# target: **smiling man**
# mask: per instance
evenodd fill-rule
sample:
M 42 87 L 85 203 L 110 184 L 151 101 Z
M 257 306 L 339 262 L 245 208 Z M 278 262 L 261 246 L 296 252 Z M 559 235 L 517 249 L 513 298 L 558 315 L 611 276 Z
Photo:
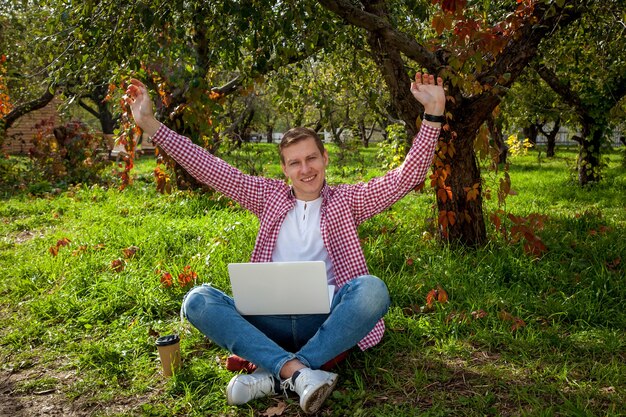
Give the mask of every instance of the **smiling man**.
M 316 413 L 337 383 L 337 374 L 320 369 L 323 365 L 355 346 L 363 350 L 378 344 L 384 333 L 383 317 L 390 304 L 387 288 L 382 280 L 369 274 L 357 232 L 358 225 L 401 199 L 423 181 L 431 162 L 444 114 L 445 98 L 441 77 L 436 82 L 432 75 L 417 73 L 410 91 L 426 110 L 422 126 L 401 166 L 365 183 L 330 186 L 325 182 L 325 171 L 330 159 L 316 131 L 304 128 L 294 128 L 285 133 L 279 146 L 282 170 L 291 185 L 279 180 L 247 175 L 159 123 L 154 117 L 151 101 L 145 86 L 137 80 L 133 80 L 127 91 L 127 100 L 137 124 L 169 155 L 198 180 L 230 197 L 259 218 L 260 227 L 251 257 L 251 262 L 308 261 L 324 261 L 329 283 L 337 288 L 329 314 L 299 315 L 243 316 L 237 311 L 231 297 L 209 285 L 202 285 L 191 290 L 183 301 L 182 312 L 191 323 L 216 344 L 259 366 L 254 374 L 233 376 L 226 390 L 228 404 L 239 405 L 260 397 L 277 394 L 288 389 L 299 394 L 301 408 L 307 413 Z

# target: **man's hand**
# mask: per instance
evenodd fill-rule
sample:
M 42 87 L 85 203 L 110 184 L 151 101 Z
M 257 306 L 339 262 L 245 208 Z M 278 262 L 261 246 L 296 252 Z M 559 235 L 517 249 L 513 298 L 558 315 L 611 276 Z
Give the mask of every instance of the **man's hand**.
M 131 83 L 128 87 L 124 99 L 131 109 L 133 117 L 137 125 L 149 136 L 153 136 L 159 128 L 161 124 L 156 119 L 154 115 L 152 102 L 146 87 L 142 82 L 136 79 L 131 79 Z
M 421 103 L 425 110 L 425 113 L 437 116 L 444 114 L 445 108 L 445 95 L 442 78 L 438 76 L 436 84 L 434 75 L 422 74 L 418 72 L 415 76 L 415 81 L 411 83 L 411 87 L 410 89 L 414 97 Z M 436 123 L 435 125 L 439 126 L 440 124 Z

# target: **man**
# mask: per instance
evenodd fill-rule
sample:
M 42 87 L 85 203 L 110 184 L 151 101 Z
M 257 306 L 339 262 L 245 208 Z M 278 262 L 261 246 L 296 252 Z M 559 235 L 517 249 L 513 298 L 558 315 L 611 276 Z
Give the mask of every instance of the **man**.
M 363 350 L 377 344 L 383 336 L 384 326 L 382 319 L 389 306 L 389 294 L 383 281 L 369 274 L 357 232 L 359 224 L 392 205 L 422 182 L 431 163 L 445 109 L 445 97 L 442 80 L 431 75 L 417 73 L 410 91 L 425 109 L 424 120 L 403 165 L 365 183 L 328 186 L 325 180 L 325 169 L 329 162 L 328 154 L 316 132 L 305 128 L 294 128 L 285 133 L 279 146 L 282 169 L 291 186 L 280 180 L 247 175 L 162 125 L 154 117 L 151 101 L 145 86 L 137 80 L 132 80 L 126 97 L 136 123 L 169 155 L 198 180 L 221 192 L 258 216 L 260 227 L 251 258 L 252 262 L 302 261 L 319 260 L 325 261 L 329 283 L 337 287 L 329 315 L 242 316 L 235 308 L 232 298 L 209 285 L 197 286 L 184 297 L 182 310 L 187 319 L 213 342 L 258 366 L 256 373 L 234 376 L 226 389 L 228 404 L 243 404 L 251 400 L 289 389 L 299 394 L 301 407 L 307 414 L 316 412 L 337 384 L 337 374 L 319 369 L 327 362 L 356 345 Z

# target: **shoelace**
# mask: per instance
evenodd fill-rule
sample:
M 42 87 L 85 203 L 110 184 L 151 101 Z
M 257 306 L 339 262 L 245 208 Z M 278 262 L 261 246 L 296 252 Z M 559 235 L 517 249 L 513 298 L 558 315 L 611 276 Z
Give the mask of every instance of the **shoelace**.
M 280 382 L 280 388 L 285 396 L 288 396 L 287 390 L 294 391 L 295 393 L 295 385 L 291 377 L 287 379 Z

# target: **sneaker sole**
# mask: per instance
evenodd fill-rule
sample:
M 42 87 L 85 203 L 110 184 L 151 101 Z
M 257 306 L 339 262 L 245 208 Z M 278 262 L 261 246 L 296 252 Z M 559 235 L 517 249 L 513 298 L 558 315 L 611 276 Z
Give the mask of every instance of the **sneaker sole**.
M 337 383 L 339 378 L 335 375 L 330 384 L 324 385 L 319 388 L 312 394 L 308 397 L 308 401 L 304 404 L 299 404 L 305 413 L 310 414 L 316 413 L 321 407 L 324 402 L 333 390 Z

